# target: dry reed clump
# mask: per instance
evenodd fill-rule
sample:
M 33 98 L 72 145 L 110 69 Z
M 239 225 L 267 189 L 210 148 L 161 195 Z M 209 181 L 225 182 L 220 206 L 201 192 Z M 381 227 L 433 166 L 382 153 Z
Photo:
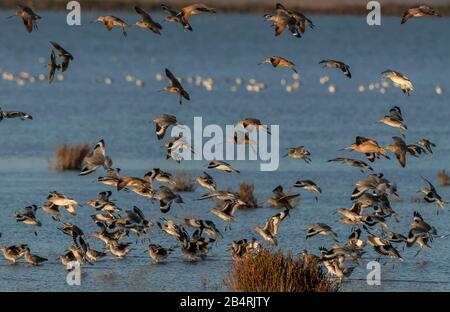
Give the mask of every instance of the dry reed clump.
M 332 280 L 328 278 L 319 263 L 317 259 L 310 258 L 306 262 L 301 254 L 295 259 L 290 252 L 286 256 L 281 252 L 271 252 L 264 248 L 261 252 L 253 254 L 247 254 L 244 258 L 234 260 L 231 271 L 228 276 L 224 281 L 225 285 L 232 291 L 243 292 L 336 292 L 340 289 L 341 281 L 334 279 Z
M 450 186 L 450 178 L 447 171 L 446 170 L 442 170 L 438 172 L 438 179 L 441 186 Z
M 173 191 L 178 192 L 194 192 L 196 188 L 196 185 L 194 180 L 191 175 L 185 172 L 179 172 L 177 173 L 176 173 L 173 179 L 173 185 L 172 187 Z
M 85 156 L 89 153 L 90 149 L 90 145 L 87 143 L 83 144 L 79 144 L 72 146 L 65 144 L 61 144 L 56 147 L 54 159 L 48 162 L 51 169 L 55 169 L 59 171 L 77 171 L 81 170 L 83 160 Z

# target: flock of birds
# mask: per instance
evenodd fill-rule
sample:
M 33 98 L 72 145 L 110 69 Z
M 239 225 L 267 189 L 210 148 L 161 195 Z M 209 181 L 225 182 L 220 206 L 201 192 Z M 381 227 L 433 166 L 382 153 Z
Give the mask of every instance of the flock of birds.
M 418 253 L 430 246 L 434 239 L 444 237 L 415 210 L 409 232 L 405 235 L 390 230 L 386 220 L 399 217 L 391 205 L 392 198 L 398 197 L 396 184 L 390 181 L 381 173 L 375 173 L 371 164 L 382 157 L 390 160 L 389 152 L 394 154 L 402 168 L 407 165 L 407 156 L 418 157 L 433 153 L 436 145 L 427 139 L 421 139 L 414 143 L 405 142 L 407 129 L 400 107 L 396 106 L 379 119 L 380 123 L 399 129 L 400 135 L 392 138 L 392 144 L 383 147 L 373 139 L 357 136 L 354 143 L 343 149 L 364 155 L 370 163 L 358 159 L 339 157 L 329 160 L 356 168 L 362 172 L 371 172 L 366 178 L 356 182 L 354 191 L 351 195 L 352 204 L 351 208 L 340 208 L 335 211 L 342 215 L 341 222 L 350 226 L 350 233 L 345 242 L 338 240 L 338 235 L 329 225 L 322 223 L 310 224 L 306 230 L 306 239 L 321 235 L 330 237 L 334 242 L 331 248 L 320 247 L 320 254 L 314 255 L 303 249 L 304 260 L 316 258 L 321 262 L 331 275 L 341 278 L 350 275 L 354 268 L 350 263 L 361 264 L 366 245 L 370 244 L 379 256 L 403 261 L 397 245 L 418 246 Z M 178 244 L 174 247 L 166 247 L 153 243 L 148 246 L 148 254 L 156 263 L 164 260 L 178 247 L 187 260 L 196 261 L 204 259 L 215 242 L 224 236 L 215 222 L 207 219 L 191 218 L 176 220 L 161 218 L 157 221 L 149 220 L 141 209 L 135 206 L 130 210 L 123 211 L 112 198 L 112 190 L 100 192 L 97 197 L 86 203 L 97 211 L 90 216 L 98 230 L 89 235 L 104 243 L 104 250 L 96 250 L 91 247 L 88 237 L 80 227 L 63 219 L 76 215 L 79 204 L 75 199 L 56 191 L 50 192 L 43 205 L 33 205 L 15 213 L 15 220 L 31 227 L 36 236 L 42 224 L 37 214 L 41 211 L 50 215 L 57 224 L 59 230 L 74 241 L 60 258 L 63 265 L 73 262 L 92 265 L 96 261 L 109 253 L 118 258 L 124 258 L 132 249 L 132 243 L 124 241 L 132 235 L 136 236 L 137 243 L 147 241 L 154 227 L 173 237 Z M 140 177 L 123 176 L 119 168 L 114 168 L 112 159 L 106 152 L 105 140 L 100 140 L 84 159 L 80 175 L 89 175 L 103 168 L 107 174 L 98 178 L 98 182 L 120 191 L 132 192 L 158 204 L 162 214 L 169 212 L 173 204 L 184 205 L 183 198 L 170 187 L 175 183 L 172 174 L 155 168 Z M 216 206 L 210 212 L 216 217 L 226 223 L 224 231 L 230 230 L 238 208 L 247 204 L 236 192 L 219 189 L 212 175 L 206 171 L 195 181 L 208 192 L 196 200 L 213 200 Z M 269 205 L 283 210 L 253 229 L 270 245 L 277 246 L 277 235 L 279 227 L 296 205 L 300 194 L 287 194 L 279 184 L 272 191 L 274 196 L 268 199 Z M 273 24 L 276 37 L 287 29 L 296 37 L 302 37 L 308 25 L 312 30 L 315 24 L 302 13 L 286 9 L 283 5 L 277 3 L 275 14 L 265 14 L 265 19 Z M 193 4 L 178 11 L 162 4 L 162 9 L 168 13 L 166 20 L 180 24 L 189 31 L 194 30 L 189 22 L 192 15 L 202 13 L 217 13 L 214 9 L 202 4 Z M 28 264 L 39 265 L 48 259 L 33 254 L 26 244 L 0 247 L 5 259 L 15 264 L 22 257 Z M 51 54 L 48 79 L 51 84 L 57 70 L 66 71 L 75 57 L 56 42 L 50 42 L 54 49 Z M 232 139 L 235 144 L 256 144 L 247 137 L 250 131 L 264 131 L 270 135 L 270 130 L 258 118 L 246 118 L 235 123 L 245 130 L 243 135 L 236 133 Z M 232 257 L 239 258 L 261 251 L 262 243 L 253 238 L 233 241 L 230 250 Z M 166 114 L 153 118 L 157 140 L 163 140 L 169 127 L 183 127 L 176 116 Z M 178 152 L 182 149 L 193 150 L 181 135 L 164 142 L 165 156 L 181 163 L 182 158 Z M 427 203 L 434 203 L 440 211 L 446 203 L 431 182 L 423 176 L 424 186 L 419 191 Z M 385 70 L 381 76 L 389 79 L 407 95 L 413 90 L 413 84 L 404 74 L 393 70 Z M 170 84 L 163 90 L 177 95 L 180 105 L 183 100 L 191 100 L 189 94 L 170 70 L 166 68 L 165 72 Z M 142 9 L 135 6 L 135 10 L 142 19 L 135 26 L 160 34 L 163 27 Z M 31 32 L 37 28 L 36 21 L 43 19 L 28 7 L 19 5 L 20 9 L 16 14 L 22 19 L 27 30 Z M 126 37 L 125 28 L 132 25 L 115 16 L 102 16 L 94 21 L 104 23 L 109 32 L 113 27 L 120 27 Z M 429 16 L 440 16 L 433 10 L 425 5 L 407 10 L 402 19 L 402 24 L 412 17 Z M 285 156 L 311 163 L 311 154 L 305 146 L 290 147 Z M 299 180 L 292 186 L 311 192 L 317 201 L 323 190 L 312 180 Z M 344 62 L 330 59 L 319 62 L 325 67 L 338 69 L 347 77 L 351 79 L 350 67 Z M 206 168 L 232 174 L 239 174 L 239 170 L 224 161 L 214 160 Z M 294 63 L 280 56 L 272 56 L 261 62 L 277 67 L 287 67 L 296 72 Z M 13 118 L 32 121 L 32 116 L 22 112 L 0 110 L 0 121 Z

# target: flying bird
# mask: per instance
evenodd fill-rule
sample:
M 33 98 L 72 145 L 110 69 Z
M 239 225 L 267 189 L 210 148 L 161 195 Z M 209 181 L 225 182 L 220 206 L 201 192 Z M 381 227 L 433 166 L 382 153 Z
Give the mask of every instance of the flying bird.
M 37 22 L 36 21 L 40 19 L 42 19 L 42 17 L 36 14 L 30 7 L 18 4 L 19 11 L 15 13 L 16 14 L 7 18 L 11 18 L 15 16 L 22 18 L 24 24 L 28 32 L 30 33 L 34 30 L 32 29 L 38 30 Z
M 340 61 L 332 60 L 323 60 L 319 62 L 319 64 L 323 64 L 323 67 L 334 68 L 340 69 L 343 73 L 343 74 L 349 78 L 353 78 L 349 69 L 350 67 L 346 64 Z
M 182 104 L 182 99 L 184 98 L 189 101 L 190 101 L 190 97 L 189 95 L 182 86 L 180 82 L 173 74 L 170 70 L 166 68 L 165 71 L 167 77 L 170 81 L 172 86 L 168 86 L 164 88 L 164 91 L 171 93 L 177 94 L 179 97 L 179 103 Z
M 274 67 L 286 67 L 291 69 L 296 73 L 297 73 L 296 66 L 293 62 L 286 59 L 280 56 L 272 56 L 257 64 L 259 65 L 266 64 L 270 64 Z
M 141 8 L 137 6 L 133 7 L 137 13 L 141 16 L 142 20 L 135 23 L 135 25 L 141 28 L 148 29 L 155 33 L 159 35 L 161 34 L 160 31 L 163 27 L 158 23 L 154 21 L 153 20 L 150 15 Z
M 57 43 L 53 41 L 50 41 L 50 42 L 54 48 L 58 51 L 58 55 L 61 60 L 61 71 L 64 72 L 67 70 L 70 62 L 71 61 L 75 60 L 74 59 L 73 55 L 66 50 Z
M 15 111 L 3 111 L 1 107 L 0 108 L 0 122 L 4 119 L 20 118 L 22 120 L 32 120 L 33 118 L 32 116 L 23 112 Z
M 48 80 L 50 85 L 53 81 L 55 76 L 55 73 L 57 69 L 61 69 L 61 65 L 58 65 L 56 62 L 56 56 L 53 50 L 52 50 L 50 58 L 50 62 L 47 66 L 47 67 L 49 71 Z
M 421 5 L 421 6 L 413 8 L 406 10 L 402 17 L 401 24 L 405 23 L 410 19 L 414 17 L 434 16 L 441 17 L 441 15 L 433 9 L 430 7 L 426 5 Z
M 289 209 L 287 209 L 282 212 L 280 212 L 273 216 L 268 219 L 263 227 L 256 226 L 255 229 L 264 239 L 265 240 L 276 246 L 279 245 L 277 241 L 276 236 L 278 232 L 278 228 L 281 222 L 288 216 L 289 216 Z
M 84 165 L 79 175 L 87 175 L 95 171 L 99 167 L 103 166 L 106 170 L 112 167 L 112 161 L 110 157 L 106 156 L 105 147 L 105 143 L 103 139 L 95 145 L 93 149 L 89 154 L 84 157 L 83 161 Z
M 114 26 L 121 27 L 122 29 L 123 34 L 126 38 L 127 32 L 125 31 L 125 27 L 129 27 L 130 25 L 126 22 L 119 18 L 114 16 L 100 16 L 94 21 L 92 22 L 99 22 L 104 23 L 104 24 L 108 31 L 111 31 Z
M 400 87 L 404 94 L 410 95 L 410 93 L 413 89 L 413 85 L 409 78 L 407 77 L 403 74 L 399 72 L 391 70 L 387 70 L 383 72 L 382 73 L 382 78 L 391 80 L 394 84 L 396 86 Z

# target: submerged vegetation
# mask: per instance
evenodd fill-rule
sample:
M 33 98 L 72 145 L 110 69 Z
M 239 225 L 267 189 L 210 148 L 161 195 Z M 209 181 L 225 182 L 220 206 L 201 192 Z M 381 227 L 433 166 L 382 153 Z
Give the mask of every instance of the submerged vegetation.
M 177 172 L 174 177 L 173 180 L 173 191 L 178 192 L 194 192 L 196 188 L 196 186 L 195 182 L 193 178 L 190 174 L 187 173 L 182 171 L 183 172 Z
M 56 170 L 61 171 L 77 171 L 81 170 L 82 162 L 84 157 L 89 153 L 90 149 L 90 145 L 87 143 L 83 144 L 78 144 L 72 146 L 68 144 L 61 144 L 57 146 L 54 155 L 54 159 L 49 161 L 49 167 Z
M 317 260 L 313 257 L 300 255 L 295 258 L 290 252 L 286 255 L 281 252 L 271 252 L 264 248 L 261 252 L 246 254 L 243 258 L 239 258 L 234 260 L 228 276 L 224 281 L 225 285 L 232 291 L 245 292 L 337 292 L 340 287 L 340 281 L 329 279 Z

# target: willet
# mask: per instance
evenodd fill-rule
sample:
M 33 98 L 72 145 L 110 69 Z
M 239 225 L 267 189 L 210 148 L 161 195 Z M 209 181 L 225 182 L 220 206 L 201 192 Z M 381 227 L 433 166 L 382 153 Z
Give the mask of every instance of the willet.
M 38 28 L 36 21 L 40 19 L 42 19 L 42 17 L 36 14 L 30 7 L 22 5 L 18 4 L 20 5 L 17 5 L 20 10 L 15 13 L 16 14 L 7 18 L 11 18 L 15 16 L 22 18 L 24 24 L 27 30 L 31 33 L 33 29 L 37 30 Z
M 109 200 L 110 197 L 112 193 L 111 191 L 107 191 L 105 192 L 100 192 L 95 200 L 88 200 L 87 203 L 95 209 L 101 211 L 107 211 L 113 213 L 117 213 L 121 211 L 121 209 L 113 202 Z
M 275 196 L 268 199 L 268 201 L 267 201 L 269 205 L 274 207 L 286 209 L 292 209 L 295 205 L 294 201 L 298 196 L 299 198 L 300 194 L 292 194 L 288 195 L 284 193 L 283 188 L 281 185 L 279 185 L 273 189 L 272 192 Z
M 395 247 L 393 247 L 389 241 L 372 235 L 371 234 L 368 238 L 368 243 L 373 246 L 374 250 L 379 254 L 383 256 L 387 256 L 393 259 L 397 259 L 401 261 L 405 261 L 403 259 Z
M 135 6 L 134 8 L 137 13 L 141 16 L 142 20 L 135 23 L 135 25 L 141 28 L 148 29 L 157 34 L 160 35 L 160 31 L 163 27 L 158 23 L 154 21 L 153 20 L 149 14 L 139 7 Z
M 158 227 L 164 232 L 169 235 L 177 239 L 178 240 L 180 240 L 183 235 L 185 235 L 185 229 L 181 226 L 177 224 L 172 220 L 171 219 L 167 220 L 163 218 L 160 219 L 165 222 L 162 224 L 159 222 L 157 222 Z
M 32 120 L 33 118 L 32 116 L 23 112 L 15 111 L 3 111 L 1 107 L 0 108 L 0 122 L 4 119 L 20 118 L 22 120 Z
M 95 145 L 93 149 L 89 154 L 84 157 L 83 161 L 84 165 L 79 175 L 86 175 L 91 173 L 95 171 L 99 167 L 103 166 L 106 170 L 112 167 L 112 161 L 110 157 L 106 156 L 105 147 L 105 143 L 103 139 Z
M 426 5 L 420 5 L 419 7 L 411 8 L 405 11 L 405 12 L 402 17 L 401 24 L 403 24 L 413 17 L 434 16 L 441 17 L 441 15 L 435 11 L 435 10 L 430 7 Z
M 407 130 L 407 126 L 404 124 L 400 109 L 396 106 L 389 111 L 389 115 L 385 115 L 384 117 L 380 118 L 378 122 L 381 123 L 385 124 L 392 127 L 398 128 L 400 129 L 400 133 L 403 137 L 405 135 L 404 134 Z
M 294 185 L 294 187 L 302 188 L 311 192 L 321 194 L 322 192 L 321 188 L 314 182 L 311 180 L 298 180 Z M 315 195 L 316 202 L 318 201 L 318 197 L 316 196 Z
M 337 68 L 341 70 L 348 78 L 351 78 L 352 76 L 349 69 L 350 67 L 346 64 L 342 62 L 334 60 L 323 60 L 319 62 L 319 64 L 323 64 L 324 67 L 333 68 Z
M 330 162 L 341 162 L 353 167 L 360 168 L 360 171 L 363 172 L 365 171 L 362 169 L 373 171 L 373 168 L 363 161 L 349 158 L 338 157 L 327 161 Z
M 117 183 L 118 183 L 121 177 L 120 176 L 120 168 L 109 168 L 108 170 L 107 168 L 106 176 L 102 177 L 98 177 L 98 182 L 100 182 L 106 185 L 113 186 L 117 187 Z
M 183 221 L 184 225 L 192 227 L 200 230 L 200 235 L 203 231 L 204 232 L 208 235 L 214 238 L 220 237 L 221 238 L 223 237 L 221 233 L 217 228 L 213 221 L 191 218 L 185 218 Z
M 227 229 L 231 229 L 231 222 L 236 220 L 235 219 L 234 215 L 239 206 L 241 206 L 240 202 L 234 201 L 228 201 L 224 202 L 223 207 L 215 207 L 209 211 L 227 223 L 226 227 L 225 228 L 225 232 Z
M 257 239 L 253 238 L 250 242 L 246 239 L 239 240 L 237 241 L 233 241 L 230 249 L 232 257 L 236 259 L 241 258 L 247 254 L 258 253 L 261 249 L 261 245 L 259 241 Z
M 229 164 L 223 161 L 217 160 L 212 160 L 208 165 L 208 169 L 215 169 L 229 173 L 233 173 L 234 172 L 236 173 L 240 173 L 240 171 L 234 168 Z
M 184 202 L 180 195 L 175 193 L 169 188 L 166 186 L 160 186 L 159 191 L 160 192 L 156 194 L 155 193 L 154 198 L 159 201 L 160 205 L 160 209 L 162 213 L 167 213 L 170 209 L 173 201 L 174 202 L 180 204 L 184 203 Z
M 167 114 L 163 114 L 165 115 L 158 116 L 153 119 L 154 124 L 155 122 L 156 129 L 156 133 L 158 140 L 160 140 L 164 137 L 167 130 L 170 126 L 175 126 L 173 127 L 180 126 L 184 126 L 178 122 L 176 116 Z
M 438 206 L 437 214 L 439 214 L 439 208 L 443 209 L 445 204 L 447 203 L 442 198 L 437 192 L 437 191 L 431 182 L 427 179 L 423 177 L 421 178 L 428 183 L 428 187 L 424 187 L 419 190 L 418 192 L 420 192 L 424 194 L 424 200 L 428 203 L 434 203 Z
M 331 227 L 326 224 L 322 223 L 318 223 L 314 224 L 308 225 L 306 239 L 307 239 L 314 236 L 319 234 L 321 235 L 330 236 L 333 240 L 338 241 L 337 238 L 337 234 L 333 231 Z
M 61 71 L 64 72 L 67 70 L 70 62 L 71 61 L 75 60 L 74 59 L 73 55 L 66 50 L 57 43 L 53 41 L 50 41 L 50 42 L 54 48 L 58 51 L 58 55 L 61 60 Z
M 75 200 L 67 196 L 62 194 L 55 191 L 50 192 L 50 193 L 47 198 L 48 202 L 49 202 L 55 205 L 60 206 L 65 208 L 69 214 L 75 216 L 77 215 L 76 208 L 78 204 L 79 203 Z
M 409 95 L 410 93 L 413 89 L 413 85 L 409 78 L 407 77 L 403 74 L 399 72 L 391 70 L 387 70 L 381 73 L 383 78 L 388 79 L 390 79 L 396 86 L 400 87 L 404 94 L 405 94 Z
M 196 178 L 196 182 L 201 186 L 211 191 L 216 191 L 217 186 L 212 176 L 205 172 L 203 172 L 203 176 L 200 176 Z
M 58 65 L 56 62 L 56 57 L 54 51 L 52 50 L 50 58 L 51 60 L 49 64 L 47 64 L 47 67 L 49 71 L 48 78 L 49 83 L 50 85 L 53 81 L 55 76 L 55 73 L 57 69 L 61 69 L 61 65 Z
M 394 143 L 395 144 L 386 146 L 386 149 L 389 150 L 394 153 L 401 166 L 403 169 L 406 165 L 406 154 L 408 151 L 407 145 L 403 139 L 399 137 L 393 137 Z
M 100 16 L 94 21 L 92 22 L 99 22 L 104 23 L 108 31 L 111 31 L 114 26 L 121 27 L 123 32 L 123 34 L 126 38 L 127 34 L 126 30 L 125 32 L 125 27 L 129 27 L 130 25 L 126 22 L 119 18 L 114 16 Z
M 289 209 L 287 209 L 282 212 L 276 214 L 268 219 L 263 227 L 256 226 L 255 228 L 256 232 L 260 234 L 263 238 L 265 240 L 272 244 L 272 245 L 277 246 L 278 244 L 276 237 L 280 223 L 288 216 L 289 216 Z
M 265 64 L 270 64 L 274 67 L 286 67 L 292 69 L 296 74 L 297 72 L 296 68 L 295 70 L 296 65 L 293 62 L 286 59 L 280 56 L 271 56 L 258 64 L 258 65 Z
M 189 101 L 190 101 L 190 96 L 185 90 L 182 86 L 180 82 L 173 74 L 170 70 L 166 68 L 165 71 L 167 77 L 170 81 L 172 86 L 168 86 L 164 88 L 164 91 L 171 93 L 177 94 L 179 97 L 179 103 L 182 104 L 182 99 L 184 98 Z
M 25 224 L 30 225 L 33 227 L 34 234 L 37 236 L 36 227 L 41 227 L 42 225 L 41 221 L 36 217 L 35 213 L 38 208 L 36 205 L 31 205 L 33 206 L 29 206 L 24 209 L 24 212 L 16 212 L 15 214 L 15 218 L 17 222 L 21 222 Z

